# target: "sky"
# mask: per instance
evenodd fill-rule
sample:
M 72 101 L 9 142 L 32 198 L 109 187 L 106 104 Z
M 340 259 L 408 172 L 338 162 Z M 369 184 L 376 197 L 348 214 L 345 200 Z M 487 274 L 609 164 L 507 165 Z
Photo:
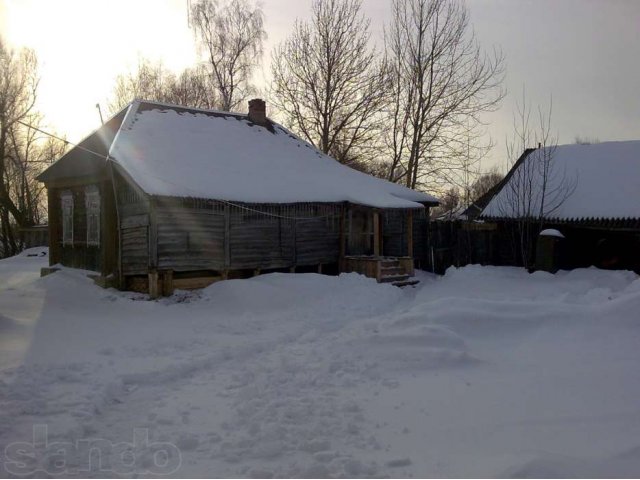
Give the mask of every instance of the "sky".
M 506 95 L 499 110 L 485 116 L 488 135 L 496 145 L 484 163 L 483 168 L 507 165 L 505 142 L 511 135 L 513 114 L 524 89 L 528 100 L 535 109 L 539 105 L 547 108 L 552 98 L 552 127 L 561 143 L 572 143 L 577 135 L 602 141 L 640 139 L 640 0 L 467 0 L 473 29 L 481 45 L 486 49 L 500 48 L 506 57 Z M 72 141 L 78 141 L 101 124 L 95 103 L 100 103 L 104 112 L 117 75 L 135 69 L 140 57 L 161 60 L 167 68 L 177 70 L 193 64 L 197 59 L 193 35 L 187 20 L 187 0 L 0 0 L 0 36 L 12 46 L 33 48 L 38 55 L 41 78 L 38 107 L 44 115 L 49 127 Z M 268 77 L 270 51 L 289 34 L 296 18 L 307 18 L 312 0 L 262 0 L 268 37 L 262 70 L 255 75 L 263 97 L 270 103 L 265 87 Z M 371 19 L 372 41 L 381 47 L 383 26 L 389 17 L 391 0 L 363 0 L 363 11 Z

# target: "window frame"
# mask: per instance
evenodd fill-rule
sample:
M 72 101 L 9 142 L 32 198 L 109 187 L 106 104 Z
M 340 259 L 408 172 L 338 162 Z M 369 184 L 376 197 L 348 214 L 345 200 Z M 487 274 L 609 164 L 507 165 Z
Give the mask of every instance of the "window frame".
M 62 225 L 62 245 L 73 245 L 74 235 L 74 200 L 73 193 L 67 190 L 60 193 L 60 198 Z
M 86 244 L 89 246 L 100 246 L 101 242 L 101 203 L 100 192 L 97 186 L 92 185 L 85 188 L 85 200 L 86 232 Z M 91 226 L 91 218 L 95 215 L 95 232 L 92 231 Z M 91 235 L 95 233 L 95 237 Z

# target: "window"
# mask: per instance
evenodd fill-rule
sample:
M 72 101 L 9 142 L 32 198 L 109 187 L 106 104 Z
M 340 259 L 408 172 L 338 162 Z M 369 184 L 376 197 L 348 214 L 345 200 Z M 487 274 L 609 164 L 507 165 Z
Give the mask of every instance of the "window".
M 85 200 L 87 224 L 87 245 L 100 245 L 100 196 L 98 188 L 95 186 L 90 186 L 85 189 Z
M 74 206 L 73 195 L 70 191 L 66 191 L 61 194 L 62 216 L 62 237 L 63 245 L 73 245 L 73 214 Z

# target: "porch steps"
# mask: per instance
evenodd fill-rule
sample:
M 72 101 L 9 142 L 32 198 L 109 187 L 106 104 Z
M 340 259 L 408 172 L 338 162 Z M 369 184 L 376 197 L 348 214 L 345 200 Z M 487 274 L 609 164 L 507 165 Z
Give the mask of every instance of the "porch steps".
M 381 276 L 380 281 L 380 283 L 390 283 L 406 281 L 409 277 L 409 275 L 407 274 L 399 274 L 395 275 L 385 275 Z
M 395 286 L 400 287 L 413 286 L 419 283 L 419 280 L 411 277 L 409 275 L 401 265 L 398 259 L 386 258 L 380 261 L 380 276 L 379 283 L 390 283 Z
M 387 267 L 381 266 L 381 274 L 383 277 L 386 276 L 401 275 L 405 274 L 405 270 L 399 266 L 391 267 Z
M 395 282 L 394 281 L 393 285 L 401 288 L 403 287 L 410 286 L 414 286 L 420 283 L 420 281 L 416 279 L 406 279 L 408 280 Z

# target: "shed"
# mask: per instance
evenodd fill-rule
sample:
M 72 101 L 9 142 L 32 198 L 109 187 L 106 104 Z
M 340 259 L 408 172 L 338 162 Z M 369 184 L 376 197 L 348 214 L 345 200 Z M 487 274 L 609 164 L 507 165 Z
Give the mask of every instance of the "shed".
M 234 278 L 270 271 L 358 271 L 381 280 L 404 281 L 413 274 L 414 250 L 420 252 L 426 238 L 429 207 L 438 204 L 434 197 L 354 170 L 338 163 L 266 116 L 265 102 L 257 98 L 249 102 L 249 114 L 205 110 L 141 100 L 133 101 L 37 177 L 48 187 L 50 262 L 95 271 L 103 283 L 154 294 L 169 293 L 175 288 L 195 288 L 219 279 Z
M 640 270 L 640 152 L 640 141 L 613 141 L 590 144 L 574 144 L 526 150 L 503 180 L 480 201 L 481 212 L 478 218 L 506 227 L 522 216 L 522 200 L 529 201 L 528 212 L 536 212 L 543 210 L 543 229 L 556 229 L 566 238 L 561 268 L 583 267 L 593 265 L 603 268 L 614 268 Z M 520 198 L 520 204 L 514 201 L 517 182 L 523 183 L 521 179 L 526 179 L 526 198 Z M 551 158 L 546 186 L 543 191 L 542 170 L 538 164 L 545 158 Z M 505 233 L 509 228 L 501 228 Z

